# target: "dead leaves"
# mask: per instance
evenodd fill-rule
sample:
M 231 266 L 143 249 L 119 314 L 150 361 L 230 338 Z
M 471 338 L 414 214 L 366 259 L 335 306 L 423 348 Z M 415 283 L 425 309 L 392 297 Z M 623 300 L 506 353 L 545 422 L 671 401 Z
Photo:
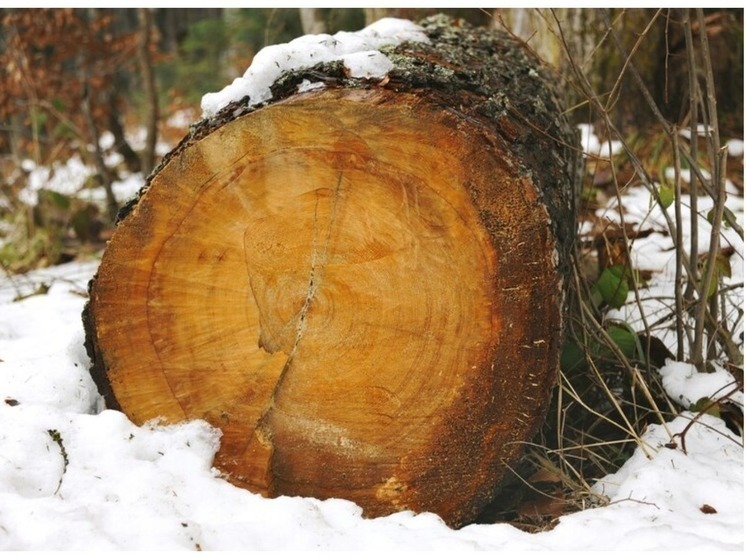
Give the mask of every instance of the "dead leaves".
M 713 507 L 712 506 L 707 504 L 703 504 L 700 508 L 700 511 L 705 514 L 716 514 L 717 510 Z

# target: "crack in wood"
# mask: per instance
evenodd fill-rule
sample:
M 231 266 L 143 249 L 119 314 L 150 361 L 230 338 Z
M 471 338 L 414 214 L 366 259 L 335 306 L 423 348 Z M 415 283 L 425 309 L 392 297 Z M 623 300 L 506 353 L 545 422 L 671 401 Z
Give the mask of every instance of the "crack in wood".
M 328 260 L 333 227 L 336 220 L 340 196 L 343 175 L 340 171 L 334 193 L 331 210 L 326 225 L 326 229 L 323 241 L 323 247 L 319 249 L 320 239 L 320 225 L 318 216 L 319 206 L 319 198 L 317 193 L 316 203 L 314 209 L 314 223 L 311 254 L 309 276 L 304 303 L 299 312 L 296 324 L 296 334 L 293 346 L 278 378 L 268 402 L 259 419 L 255 430 L 260 433 L 260 437 L 271 440 L 271 434 L 268 427 L 268 421 L 275 404 L 275 400 L 291 367 L 306 328 L 307 317 L 312 303 L 322 282 L 324 270 Z
M 342 173 L 340 173 L 335 190 L 329 219 L 327 225 L 323 249 L 320 255 L 317 244 L 318 218 L 318 210 L 319 200 L 317 196 L 314 212 L 314 228 L 312 250 L 308 284 L 305 301 L 300 311 L 296 328 L 296 338 L 285 367 L 288 368 L 295 354 L 305 330 L 306 318 L 312 302 L 320 285 L 328 258 L 332 230 L 336 217 L 342 178 Z

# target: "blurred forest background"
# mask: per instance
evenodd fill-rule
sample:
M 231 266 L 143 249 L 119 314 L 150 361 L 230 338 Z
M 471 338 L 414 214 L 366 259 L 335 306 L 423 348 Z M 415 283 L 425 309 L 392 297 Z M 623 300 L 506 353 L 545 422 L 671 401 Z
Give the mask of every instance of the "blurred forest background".
M 615 126 L 625 134 L 648 129 L 657 119 L 636 84 L 637 73 L 667 120 L 686 125 L 689 94 L 683 13 L 675 10 L 634 9 L 630 10 L 573 9 L 545 10 L 513 9 L 287 9 L 187 8 L 71 9 L 0 9 L 0 186 L 0 259 L 7 272 L 63 262 L 87 244 L 101 242 L 122 204 L 111 185 L 125 173 L 149 173 L 167 148 L 174 146 L 200 114 L 199 104 L 202 94 L 220 89 L 246 70 L 254 55 L 265 45 L 286 42 L 302 34 L 357 30 L 386 15 L 417 20 L 441 10 L 475 24 L 505 29 L 522 39 L 546 64 L 554 67 L 563 81 L 560 87 L 574 122 L 590 122 L 594 118 L 582 90 L 573 83 L 576 63 L 600 93 Z M 712 50 L 721 132 L 739 138 L 743 132 L 743 10 L 705 10 L 706 30 Z M 32 207 L 18 199 L 31 171 L 45 165 L 53 172 L 55 163 L 75 157 L 95 170 L 87 186 L 104 188 L 105 204 L 81 204 L 78 199 L 41 189 Z M 692 32 L 701 32 L 698 21 L 692 21 Z

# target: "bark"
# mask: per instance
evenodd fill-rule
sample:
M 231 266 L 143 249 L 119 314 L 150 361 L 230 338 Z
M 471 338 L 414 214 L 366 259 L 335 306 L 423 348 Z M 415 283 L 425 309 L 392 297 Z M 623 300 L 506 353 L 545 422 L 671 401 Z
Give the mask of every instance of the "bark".
M 612 87 L 614 82 L 607 74 L 611 71 L 605 69 L 605 59 L 594 56 L 594 52 L 603 41 L 605 29 L 602 10 L 596 9 L 568 8 L 541 9 L 529 8 L 503 8 L 495 10 L 493 25 L 499 29 L 505 29 L 518 38 L 526 42 L 527 47 L 545 63 L 554 69 L 559 76 L 568 76 L 572 74 L 569 58 L 575 60 L 580 68 L 588 74 L 591 84 L 600 88 L 599 91 L 606 91 Z M 565 106 L 574 106 L 582 102 L 574 88 L 569 85 L 562 88 L 562 101 Z M 568 43 L 564 46 L 560 40 L 559 26 Z M 613 71 L 619 70 L 614 66 Z
M 558 370 L 564 294 L 574 233 L 574 137 L 543 73 L 516 43 L 504 35 L 434 17 L 423 22 L 432 44 L 406 44 L 386 52 L 396 66 L 383 81 L 350 79 L 340 64 L 327 64 L 284 76 L 273 88 L 273 102 L 255 109 L 236 101 L 211 120 L 202 122 L 162 163 L 138 199 L 126 209 L 92 284 L 85 319 L 92 373 L 108 403 L 141 424 L 157 416 L 173 422 L 202 417 L 224 432 L 215 464 L 233 483 L 264 494 L 350 498 L 370 517 L 406 509 L 435 512 L 453 527 L 472 521 L 494 497 L 504 473 L 541 424 Z M 299 94 L 297 87 L 305 78 L 323 82 L 326 88 Z

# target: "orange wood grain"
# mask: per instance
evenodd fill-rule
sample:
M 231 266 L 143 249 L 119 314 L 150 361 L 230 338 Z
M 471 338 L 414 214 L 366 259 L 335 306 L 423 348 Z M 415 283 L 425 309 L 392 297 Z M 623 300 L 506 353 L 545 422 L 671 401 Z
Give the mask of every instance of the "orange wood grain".
M 531 181 L 496 136 L 483 126 L 413 94 L 339 89 L 305 94 L 262 108 L 228 123 L 171 158 L 114 234 L 92 288 L 90 308 L 98 351 L 118 405 L 138 424 L 160 416 L 170 423 L 202 417 L 224 432 L 215 465 L 233 482 L 264 494 L 350 498 L 372 516 L 404 509 L 436 511 L 452 526 L 471 520 L 492 497 L 506 466 L 540 422 L 557 369 L 562 298 L 548 216 Z

